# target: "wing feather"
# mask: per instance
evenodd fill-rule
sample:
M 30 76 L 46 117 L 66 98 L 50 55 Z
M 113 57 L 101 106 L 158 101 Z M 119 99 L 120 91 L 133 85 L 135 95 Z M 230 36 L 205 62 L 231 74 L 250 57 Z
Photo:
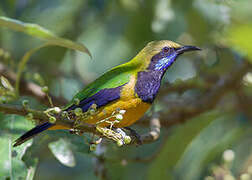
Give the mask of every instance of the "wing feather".
M 104 74 L 97 79 L 75 95 L 68 105 L 63 109 L 66 110 L 72 110 L 77 107 L 81 107 L 82 108 L 84 112 L 94 103 L 98 105 L 100 107 L 112 101 L 120 98 L 120 90 L 122 86 L 126 84 L 129 80 L 131 75 L 135 72 L 137 66 L 133 64 L 127 63 L 125 63 L 114 68 Z M 74 99 L 77 98 L 80 100 L 80 104 L 78 106 L 74 105 Z
M 82 109 L 83 112 L 85 112 L 89 109 L 92 104 L 96 104 L 97 106 L 97 108 L 99 108 L 111 102 L 120 98 L 120 93 L 121 89 L 124 85 L 113 88 L 106 88 L 101 90 L 95 94 L 91 96 L 80 101 L 79 105 L 74 105 L 74 104 L 67 109 L 68 110 L 72 110 L 78 107 Z

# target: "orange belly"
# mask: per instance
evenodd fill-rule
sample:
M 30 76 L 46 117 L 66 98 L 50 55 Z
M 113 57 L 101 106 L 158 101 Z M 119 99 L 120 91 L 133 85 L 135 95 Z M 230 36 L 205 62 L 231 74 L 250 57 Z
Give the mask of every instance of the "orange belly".
M 131 125 L 141 118 L 148 109 L 149 109 L 150 105 L 151 104 L 142 102 L 140 98 L 136 98 L 125 101 L 119 100 L 118 100 L 114 102 L 107 105 L 103 108 L 99 109 L 99 110 L 96 115 L 92 116 L 84 121 L 85 123 L 94 124 L 103 120 L 106 118 L 110 117 L 115 110 L 117 109 L 123 110 L 127 111 L 123 115 L 123 119 L 119 122 L 114 124 L 113 126 L 116 127 L 126 127 Z M 105 127 L 110 125 L 109 123 L 103 122 L 104 123 L 99 123 L 99 126 Z M 116 119 L 114 118 L 109 118 L 109 121 L 113 121 Z

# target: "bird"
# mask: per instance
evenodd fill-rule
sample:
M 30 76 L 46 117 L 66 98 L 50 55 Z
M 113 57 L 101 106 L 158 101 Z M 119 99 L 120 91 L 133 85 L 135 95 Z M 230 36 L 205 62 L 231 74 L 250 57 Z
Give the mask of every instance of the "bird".
M 138 121 L 151 106 L 153 103 L 157 95 L 161 85 L 161 81 L 165 73 L 177 59 L 181 55 L 186 52 L 201 50 L 199 47 L 187 45 L 182 45 L 169 40 L 161 40 L 157 41 L 151 41 L 131 60 L 123 64 L 116 66 L 99 77 L 76 94 L 70 102 L 66 106 L 61 109 L 65 112 L 73 112 L 76 108 L 81 109 L 82 112 L 87 112 L 95 105 L 96 112 L 92 115 L 85 117 L 84 122 L 90 124 L 98 125 L 101 127 L 105 127 L 109 126 L 111 121 L 112 122 L 116 120 L 114 118 L 104 121 L 103 120 L 109 117 L 118 109 L 124 110 L 123 119 L 113 124 L 113 127 L 119 128 L 128 127 Z M 20 145 L 40 133 L 48 129 L 50 130 L 61 129 L 69 129 L 69 127 L 65 127 L 56 123 L 46 122 L 36 126 L 32 129 L 24 134 L 15 141 L 14 147 Z M 76 98 L 80 102 L 76 103 Z

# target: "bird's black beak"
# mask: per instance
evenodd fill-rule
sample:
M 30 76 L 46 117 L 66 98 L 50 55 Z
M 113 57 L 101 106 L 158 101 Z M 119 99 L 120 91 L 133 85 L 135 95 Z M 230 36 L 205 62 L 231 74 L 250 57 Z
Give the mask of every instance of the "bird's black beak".
M 181 54 L 185 52 L 198 50 L 202 50 L 201 49 L 195 46 L 183 46 L 179 48 L 176 48 L 176 52 L 179 54 Z

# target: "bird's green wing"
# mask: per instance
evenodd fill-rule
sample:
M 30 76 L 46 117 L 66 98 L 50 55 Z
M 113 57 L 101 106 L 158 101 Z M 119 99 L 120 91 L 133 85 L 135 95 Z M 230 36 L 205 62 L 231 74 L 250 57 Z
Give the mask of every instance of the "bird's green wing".
M 81 107 L 85 112 L 86 108 L 83 107 L 88 105 L 94 102 L 92 101 L 94 100 L 98 101 L 96 100 L 102 101 L 103 104 L 114 98 L 115 100 L 118 96 L 118 91 L 120 94 L 119 88 L 128 82 L 132 73 L 134 73 L 136 69 L 135 65 L 131 63 L 127 63 L 118 66 L 112 69 L 101 76 L 82 90 L 75 95 L 68 105 L 64 108 L 63 107 L 64 110 L 73 109 L 77 107 Z M 74 99 L 78 98 L 81 103 L 82 104 L 78 106 L 74 106 Z

